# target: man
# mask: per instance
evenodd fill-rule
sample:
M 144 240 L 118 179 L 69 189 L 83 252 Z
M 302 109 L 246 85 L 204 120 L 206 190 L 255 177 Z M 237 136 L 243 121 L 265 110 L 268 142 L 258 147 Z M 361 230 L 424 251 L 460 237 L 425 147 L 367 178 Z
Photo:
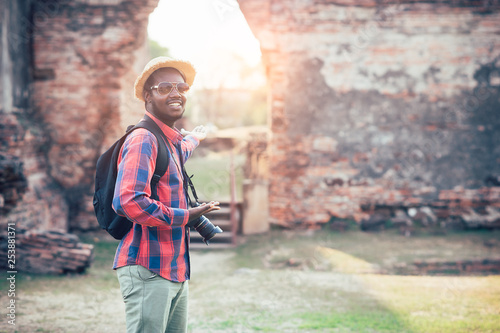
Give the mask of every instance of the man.
M 206 136 L 204 128 L 199 126 L 183 138 L 181 133 L 173 126 L 183 115 L 187 98 L 186 94 L 194 80 L 196 72 L 190 63 L 161 56 L 150 61 L 136 80 L 134 88 L 136 97 L 145 102 L 145 114 L 154 120 L 164 133 L 171 146 L 168 168 L 164 176 L 160 178 L 157 188 L 158 201 L 152 199 L 150 182 L 154 171 L 158 150 L 158 143 L 155 135 L 143 128 L 136 129 L 127 138 L 121 149 L 118 161 L 118 174 L 113 203 L 113 207 L 118 214 L 126 217 L 134 223 L 132 229 L 121 241 L 117 249 L 113 267 L 116 271 L 126 307 L 127 332 L 157 333 L 162 332 L 187 332 L 188 294 L 188 281 L 190 277 L 190 262 L 188 248 L 189 236 L 188 223 L 211 211 L 220 209 L 218 202 L 213 202 L 189 209 L 183 184 L 182 161 L 187 160 L 193 151 Z

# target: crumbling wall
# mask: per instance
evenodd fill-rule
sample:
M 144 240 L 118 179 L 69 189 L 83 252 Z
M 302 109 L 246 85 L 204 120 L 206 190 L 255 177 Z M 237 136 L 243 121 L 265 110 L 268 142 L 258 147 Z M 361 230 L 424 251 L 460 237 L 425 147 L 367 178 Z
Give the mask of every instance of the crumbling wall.
M 40 22 L 35 20 L 34 25 L 41 27 L 33 32 L 35 82 L 34 87 L 34 101 L 36 110 L 42 119 L 48 137 L 47 160 L 49 164 L 49 176 L 62 194 L 68 206 L 69 227 L 83 229 L 96 225 L 91 200 L 95 163 L 103 147 L 108 147 L 124 130 L 121 120 L 120 108 L 123 101 L 122 89 L 132 94 L 132 90 L 123 80 L 134 69 L 135 53 L 145 45 L 148 17 L 159 1 L 115 0 L 95 1 L 58 1 L 48 11 L 49 18 L 40 17 Z M 44 10 L 45 3 L 37 3 L 36 13 Z M 142 58 L 142 65 L 149 59 Z M 139 111 L 143 106 L 137 104 Z
M 27 229 L 37 226 L 44 228 L 61 227 L 60 213 L 65 209 L 64 205 L 52 205 L 53 202 L 63 201 L 46 183 L 47 164 L 44 155 L 44 139 L 43 132 L 37 121 L 31 102 L 32 89 L 31 46 L 31 27 L 33 1 L 29 0 L 22 1 L 0 1 L 2 19 L 1 24 L 1 43 L 0 60 L 1 78 L 0 89 L 1 93 L 0 120 L 0 210 L 2 233 L 7 233 L 6 222 L 22 225 Z
M 240 6 L 261 45 L 270 88 L 270 114 L 272 135 L 269 146 L 270 161 L 270 222 L 287 226 L 323 223 L 340 218 L 366 222 L 376 212 L 382 215 L 380 222 L 390 219 L 425 215 L 431 223 L 461 221 L 499 225 L 498 212 L 500 205 L 500 116 L 500 42 L 498 38 L 500 17 L 499 2 L 438 1 L 434 2 L 398 1 L 389 2 L 353 1 L 241 0 Z
M 124 130 L 122 110 L 142 109 L 142 104 L 129 105 L 135 73 L 149 59 L 139 56 L 145 46 L 148 17 L 159 0 L 101 0 L 55 1 L 19 0 L 1 2 L 2 16 L 2 40 L 1 58 L 2 80 L 0 86 L 2 101 L 0 116 L 1 135 L 0 170 L 0 206 L 2 223 L 15 223 L 19 229 L 38 229 L 67 231 L 97 226 L 92 207 L 93 182 L 95 162 L 100 153 Z M 11 175 L 7 183 L 6 170 Z

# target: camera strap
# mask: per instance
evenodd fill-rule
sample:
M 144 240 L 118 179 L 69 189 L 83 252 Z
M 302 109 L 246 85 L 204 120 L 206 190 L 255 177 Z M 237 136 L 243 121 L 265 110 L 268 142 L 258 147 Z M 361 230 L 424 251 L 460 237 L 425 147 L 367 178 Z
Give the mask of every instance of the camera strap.
M 183 165 L 183 169 L 182 169 L 184 174 L 185 180 L 190 188 L 196 203 L 198 203 L 198 198 L 194 185 L 191 180 L 191 179 L 194 175 L 190 176 L 192 177 L 188 176 L 188 175 Z M 188 201 L 192 203 L 192 202 L 186 187 L 185 187 L 187 198 L 188 196 Z
M 190 176 L 188 175 L 184 164 L 182 152 L 180 148 L 180 145 L 174 145 L 176 148 L 179 156 L 180 164 L 181 164 L 180 168 L 182 172 L 183 180 L 183 186 L 187 197 L 188 203 L 191 207 L 195 206 L 189 194 L 188 188 L 192 190 L 191 191 L 195 200 L 195 203 L 198 203 L 198 198 L 194 185 L 191 180 L 191 179 L 194 175 Z

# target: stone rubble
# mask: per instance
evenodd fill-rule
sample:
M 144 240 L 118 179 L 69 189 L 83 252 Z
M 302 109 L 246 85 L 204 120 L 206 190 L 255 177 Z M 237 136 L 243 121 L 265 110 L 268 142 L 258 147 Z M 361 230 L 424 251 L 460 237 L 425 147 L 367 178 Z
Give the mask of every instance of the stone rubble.
M 16 261 L 15 268 L 17 272 L 25 272 L 43 274 L 52 274 L 83 273 L 91 264 L 93 260 L 93 245 L 81 243 L 78 237 L 74 235 L 58 231 L 33 231 L 31 232 L 17 233 L 15 240 Z M 5 258 L 7 257 L 7 241 L 0 235 L 0 255 Z M 2 261 L 2 266 L 7 262 Z

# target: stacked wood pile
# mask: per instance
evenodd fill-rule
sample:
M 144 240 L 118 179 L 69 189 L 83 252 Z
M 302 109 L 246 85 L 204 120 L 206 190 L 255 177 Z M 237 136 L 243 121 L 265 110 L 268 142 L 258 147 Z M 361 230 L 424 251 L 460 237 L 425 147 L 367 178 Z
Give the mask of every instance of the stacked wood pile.
M 15 267 L 18 272 L 24 272 L 44 274 L 53 274 L 82 273 L 91 265 L 93 258 L 93 245 L 81 243 L 79 239 L 76 235 L 55 231 L 37 231 L 35 232 L 27 232 L 22 234 L 18 234 L 16 238 L 16 263 Z M 0 252 L 6 252 L 7 248 L 2 245 Z M 1 255 L 6 258 L 6 253 Z

